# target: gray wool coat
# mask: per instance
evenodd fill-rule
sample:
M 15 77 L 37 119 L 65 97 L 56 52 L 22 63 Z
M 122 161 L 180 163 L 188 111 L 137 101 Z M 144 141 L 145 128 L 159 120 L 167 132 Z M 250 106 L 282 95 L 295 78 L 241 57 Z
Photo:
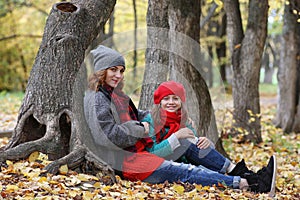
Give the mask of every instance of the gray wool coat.
M 134 120 L 123 123 L 121 123 L 120 119 L 115 106 L 105 94 L 101 92 L 88 91 L 84 98 L 84 107 L 85 117 L 91 132 L 93 138 L 98 148 L 100 148 L 98 152 L 102 152 L 98 156 L 102 159 L 114 169 L 122 172 L 122 165 L 124 156 L 126 152 L 123 148 L 134 146 L 138 139 L 142 138 L 146 136 L 144 127 L 139 122 Z M 143 119 L 149 111 L 144 111 L 138 110 L 138 120 Z

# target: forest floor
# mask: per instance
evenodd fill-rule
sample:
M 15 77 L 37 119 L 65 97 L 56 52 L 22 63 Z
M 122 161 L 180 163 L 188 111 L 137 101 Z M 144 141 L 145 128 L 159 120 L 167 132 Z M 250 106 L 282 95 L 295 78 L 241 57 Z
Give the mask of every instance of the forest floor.
M 109 185 L 99 176 L 92 176 L 85 174 L 79 174 L 70 170 L 66 166 L 60 167 L 60 174 L 56 175 L 47 174 L 46 176 L 41 176 L 42 168 L 49 163 L 47 156 L 35 151 L 28 159 L 17 161 L 6 161 L 6 166 L 1 166 L 0 177 L 0 199 L 87 199 L 272 199 L 266 194 L 257 194 L 247 191 L 236 190 L 229 188 L 221 184 L 213 187 L 180 183 L 148 184 L 141 182 L 131 182 L 118 178 L 118 182 L 113 185 Z M 249 168 L 256 171 L 267 164 L 269 157 L 273 154 L 277 154 L 278 171 L 276 185 L 276 197 L 273 199 L 300 199 L 300 135 L 293 133 L 288 135 L 283 133 L 281 129 L 275 128 L 272 122 L 276 108 L 276 96 L 261 96 L 262 130 L 263 143 L 256 145 L 252 143 L 240 143 L 238 138 L 227 137 L 226 132 L 230 129 L 231 117 L 231 108 L 232 102 L 228 101 L 228 107 L 222 114 L 223 116 L 219 118 L 222 125 L 221 130 L 223 137 L 223 145 L 232 160 L 237 162 L 244 158 Z M 20 99 L 11 97 L 5 99 L 1 99 L 0 108 L 0 131 L 9 130 L 13 129 L 16 123 L 17 113 L 20 106 Z M 0 147 L 8 143 L 9 138 L 0 136 Z

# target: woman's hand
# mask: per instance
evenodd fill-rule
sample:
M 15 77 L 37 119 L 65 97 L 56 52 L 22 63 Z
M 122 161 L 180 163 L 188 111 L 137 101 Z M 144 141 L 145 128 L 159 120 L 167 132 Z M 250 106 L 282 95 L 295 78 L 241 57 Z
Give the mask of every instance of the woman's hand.
M 141 124 L 143 124 L 145 130 L 145 134 L 149 134 L 149 123 L 147 122 L 141 122 Z
M 182 128 L 178 130 L 178 131 L 174 133 L 177 138 L 177 139 L 181 139 L 194 138 L 195 137 L 192 130 L 186 127 L 184 128 Z
M 188 125 L 189 123 L 192 127 L 192 128 L 196 129 L 195 122 L 190 118 L 188 118 Z
M 205 137 L 199 137 L 197 144 L 196 144 L 199 149 L 205 149 L 209 147 L 211 143 L 209 139 Z

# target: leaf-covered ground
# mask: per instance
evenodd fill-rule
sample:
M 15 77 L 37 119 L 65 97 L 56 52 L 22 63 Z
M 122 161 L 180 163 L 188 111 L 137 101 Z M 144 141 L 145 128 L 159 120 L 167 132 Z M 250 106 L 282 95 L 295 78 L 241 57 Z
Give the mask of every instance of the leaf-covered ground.
M 195 185 L 179 183 L 172 184 L 168 183 L 154 185 L 141 182 L 133 182 L 122 180 L 118 178 L 118 183 L 113 185 L 106 184 L 106 178 L 100 175 L 92 176 L 85 174 L 79 174 L 73 171 L 68 170 L 67 166 L 61 166 L 59 175 L 44 174 L 42 168 L 49 163 L 46 155 L 35 152 L 27 159 L 16 162 L 6 161 L 6 166 L 1 166 L 0 177 L 0 199 L 108 199 L 268 199 L 268 194 L 256 194 L 246 191 L 235 190 L 224 187 L 203 187 L 200 185 Z M 231 116 L 229 111 L 225 113 L 225 119 L 222 123 L 224 127 L 223 131 L 224 139 L 224 146 L 227 152 L 233 160 L 237 162 L 244 157 L 247 164 L 252 170 L 256 171 L 268 162 L 270 155 L 275 154 L 277 155 L 278 168 L 276 199 L 300 199 L 300 135 L 294 134 L 287 135 L 283 134 L 281 130 L 275 128 L 271 121 L 274 115 L 275 106 L 271 104 L 266 104 L 267 106 L 262 107 L 262 119 L 263 143 L 255 146 L 251 143 L 239 144 L 239 138 L 226 138 L 226 132 L 229 128 Z M 17 111 L 20 105 L 20 100 L 13 98 L 1 99 L 0 110 L 0 131 L 12 129 L 16 123 Z M 8 138 L 0 138 L 0 146 L 4 145 L 8 142 Z

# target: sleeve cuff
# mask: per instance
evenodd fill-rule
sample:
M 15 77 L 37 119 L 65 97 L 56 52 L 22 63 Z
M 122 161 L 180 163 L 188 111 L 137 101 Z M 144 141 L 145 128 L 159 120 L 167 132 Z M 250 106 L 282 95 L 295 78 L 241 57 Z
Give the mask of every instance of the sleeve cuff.
M 210 147 L 213 149 L 215 149 L 215 147 L 214 143 L 210 140 L 209 139 L 210 143 Z
M 180 146 L 180 143 L 176 136 L 173 134 L 168 138 L 168 141 L 172 150 L 173 151 Z

